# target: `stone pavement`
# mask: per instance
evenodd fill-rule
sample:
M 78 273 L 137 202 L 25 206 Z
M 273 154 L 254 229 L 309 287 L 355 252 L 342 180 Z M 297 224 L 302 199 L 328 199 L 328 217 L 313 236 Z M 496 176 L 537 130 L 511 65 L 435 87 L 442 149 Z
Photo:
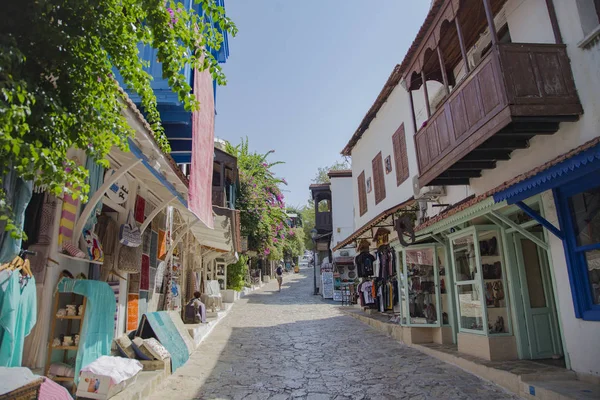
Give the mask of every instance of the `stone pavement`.
M 303 269 L 300 274 L 286 274 L 282 291 L 278 294 L 276 281 L 271 283 L 261 290 L 238 301 L 228 315 L 202 344 L 185 365 L 176 371 L 154 395 L 151 399 L 237 399 L 241 400 L 268 399 L 307 399 L 311 400 L 350 399 L 518 399 L 500 388 L 464 371 L 401 344 L 373 330 L 369 326 L 341 313 L 337 305 L 312 295 L 312 270 Z

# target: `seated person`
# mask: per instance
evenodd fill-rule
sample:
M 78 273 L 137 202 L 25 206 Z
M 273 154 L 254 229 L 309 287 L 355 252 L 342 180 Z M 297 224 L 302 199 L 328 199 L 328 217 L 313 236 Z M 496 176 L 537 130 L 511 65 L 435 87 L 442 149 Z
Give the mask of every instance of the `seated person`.
M 194 292 L 194 297 L 186 306 L 185 312 L 185 316 L 186 322 L 191 323 L 206 323 L 206 308 L 204 304 L 200 299 L 201 295 L 199 291 Z

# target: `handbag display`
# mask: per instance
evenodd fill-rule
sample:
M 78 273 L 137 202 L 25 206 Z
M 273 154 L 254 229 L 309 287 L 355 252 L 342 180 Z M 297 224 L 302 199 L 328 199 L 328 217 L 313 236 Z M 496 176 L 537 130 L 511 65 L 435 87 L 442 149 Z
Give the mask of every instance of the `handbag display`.
M 142 239 L 140 230 L 134 218 L 133 212 L 129 211 L 126 223 L 121 225 L 119 235 L 119 239 L 120 243 L 126 246 L 131 247 L 139 247 L 142 243 Z
M 134 247 L 124 246 L 120 246 L 118 260 L 116 267 L 121 271 L 129 273 L 140 273 L 142 268 L 142 246 Z

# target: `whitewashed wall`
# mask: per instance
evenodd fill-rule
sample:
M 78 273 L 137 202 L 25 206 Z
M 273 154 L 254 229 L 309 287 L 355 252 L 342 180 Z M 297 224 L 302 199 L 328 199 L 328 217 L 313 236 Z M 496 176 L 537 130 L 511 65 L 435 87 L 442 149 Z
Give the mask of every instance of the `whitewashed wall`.
M 354 214 L 355 228 L 359 228 L 382 212 L 408 199 L 413 195 L 412 182 L 412 177 L 417 174 L 418 169 L 414 141 L 414 135 L 408 93 L 401 85 L 397 85 L 370 125 L 352 151 L 353 193 L 355 216 Z M 392 140 L 393 135 L 403 122 L 405 129 L 409 171 L 410 177 L 397 187 Z M 387 175 L 384 170 L 386 196 L 379 204 L 375 204 L 372 160 L 381 151 L 384 162 L 387 156 L 391 156 L 392 164 L 392 171 Z M 367 194 L 368 211 L 360 217 L 359 207 L 357 178 L 363 170 L 365 174 L 365 180 L 371 177 L 373 190 Z M 419 102 L 418 96 L 415 96 L 415 104 Z M 419 100 L 424 104 L 423 96 Z
M 354 231 L 354 208 L 352 190 L 353 177 L 332 177 L 331 182 L 332 210 L 333 233 L 332 236 L 332 248 L 339 242 L 351 235 Z

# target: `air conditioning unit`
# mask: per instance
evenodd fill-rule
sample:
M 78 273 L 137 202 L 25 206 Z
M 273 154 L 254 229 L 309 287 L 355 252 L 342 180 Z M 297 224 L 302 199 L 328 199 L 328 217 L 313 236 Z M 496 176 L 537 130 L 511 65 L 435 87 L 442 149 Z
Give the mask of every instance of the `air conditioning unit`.
M 413 195 L 416 200 L 420 199 L 433 200 L 438 198 L 441 196 L 445 195 L 445 191 L 443 186 L 427 186 L 419 188 L 418 176 L 413 176 L 413 190 L 414 194 Z

